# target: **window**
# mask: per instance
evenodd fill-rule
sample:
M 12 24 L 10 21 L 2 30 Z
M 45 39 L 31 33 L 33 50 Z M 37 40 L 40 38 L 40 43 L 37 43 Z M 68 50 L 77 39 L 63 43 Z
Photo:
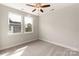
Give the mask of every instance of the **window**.
M 32 25 L 33 21 L 31 17 L 24 17 L 24 32 L 32 32 L 32 27 L 33 23 Z
M 9 22 L 8 20 L 9 24 L 9 33 L 17 33 L 21 32 L 21 24 L 22 20 L 21 19 L 21 15 L 20 15 L 13 13 L 10 12 L 8 15 L 9 19 L 8 17 Z
M 33 21 L 32 17 L 27 17 L 26 15 L 26 17 L 22 15 L 17 14 L 15 13 L 9 12 L 8 17 L 8 21 L 9 29 L 9 33 L 16 33 L 28 32 L 32 32 L 33 30 L 32 29 L 33 25 Z M 23 32 L 21 32 L 21 31 L 22 31 Z

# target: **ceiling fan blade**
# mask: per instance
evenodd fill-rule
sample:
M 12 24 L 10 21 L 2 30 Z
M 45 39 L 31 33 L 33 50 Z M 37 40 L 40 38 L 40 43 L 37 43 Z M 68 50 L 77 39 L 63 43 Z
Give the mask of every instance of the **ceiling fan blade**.
M 43 14 L 43 10 L 41 9 L 40 10 Z
M 29 6 L 34 7 L 33 5 L 27 4 L 25 5 Z
M 42 8 L 49 7 L 51 6 L 49 5 L 45 5 L 41 6 Z
M 35 9 L 33 10 L 31 11 L 33 12 L 37 10 Z

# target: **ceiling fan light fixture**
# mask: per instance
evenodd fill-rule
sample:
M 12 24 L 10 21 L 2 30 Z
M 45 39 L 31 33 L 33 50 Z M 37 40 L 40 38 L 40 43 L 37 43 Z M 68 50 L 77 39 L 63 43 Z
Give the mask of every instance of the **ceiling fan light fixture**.
M 43 13 L 44 12 L 42 8 L 50 7 L 50 4 L 44 4 L 40 3 L 36 3 L 34 4 L 30 5 L 32 4 L 25 4 L 28 6 L 36 8 L 32 10 L 32 12 L 36 11 L 37 8 L 38 10 L 39 11 Z

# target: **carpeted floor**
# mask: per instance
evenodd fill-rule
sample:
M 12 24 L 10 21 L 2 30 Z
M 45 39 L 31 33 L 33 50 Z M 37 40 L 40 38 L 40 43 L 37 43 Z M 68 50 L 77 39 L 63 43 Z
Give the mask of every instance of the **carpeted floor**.
M 1 51 L 0 52 L 0 56 L 79 56 L 79 52 L 71 50 L 67 48 L 61 47 L 50 43 L 39 40 L 34 41 L 29 43 L 24 44 L 14 47 Z

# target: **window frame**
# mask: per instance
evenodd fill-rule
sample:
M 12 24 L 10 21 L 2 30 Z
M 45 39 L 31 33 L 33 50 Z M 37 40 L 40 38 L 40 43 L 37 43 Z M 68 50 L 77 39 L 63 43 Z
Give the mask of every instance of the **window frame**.
M 22 24 L 24 24 L 23 29 L 24 27 L 24 33 L 33 33 L 34 32 L 33 27 L 34 29 L 33 21 L 34 21 L 32 17 L 30 16 L 24 16 L 23 19 L 24 19 L 23 22 L 25 19 L 25 17 L 28 17 L 32 19 L 32 31 L 30 32 L 25 32 L 25 23 Z
M 25 26 L 24 21 L 24 17 L 29 17 L 27 16 L 14 12 L 8 12 L 8 34 L 11 35 L 15 35 L 22 34 L 26 34 L 33 33 L 34 29 L 33 30 L 34 26 L 33 22 L 34 20 L 32 16 L 30 16 L 30 17 L 32 20 L 32 31 L 30 32 L 25 32 L 25 28 L 24 24 Z M 20 15 L 21 17 L 21 32 L 11 33 L 9 31 L 9 25 L 10 27 L 9 23 L 10 25 L 9 20 L 9 13 L 12 13 L 16 15 Z

